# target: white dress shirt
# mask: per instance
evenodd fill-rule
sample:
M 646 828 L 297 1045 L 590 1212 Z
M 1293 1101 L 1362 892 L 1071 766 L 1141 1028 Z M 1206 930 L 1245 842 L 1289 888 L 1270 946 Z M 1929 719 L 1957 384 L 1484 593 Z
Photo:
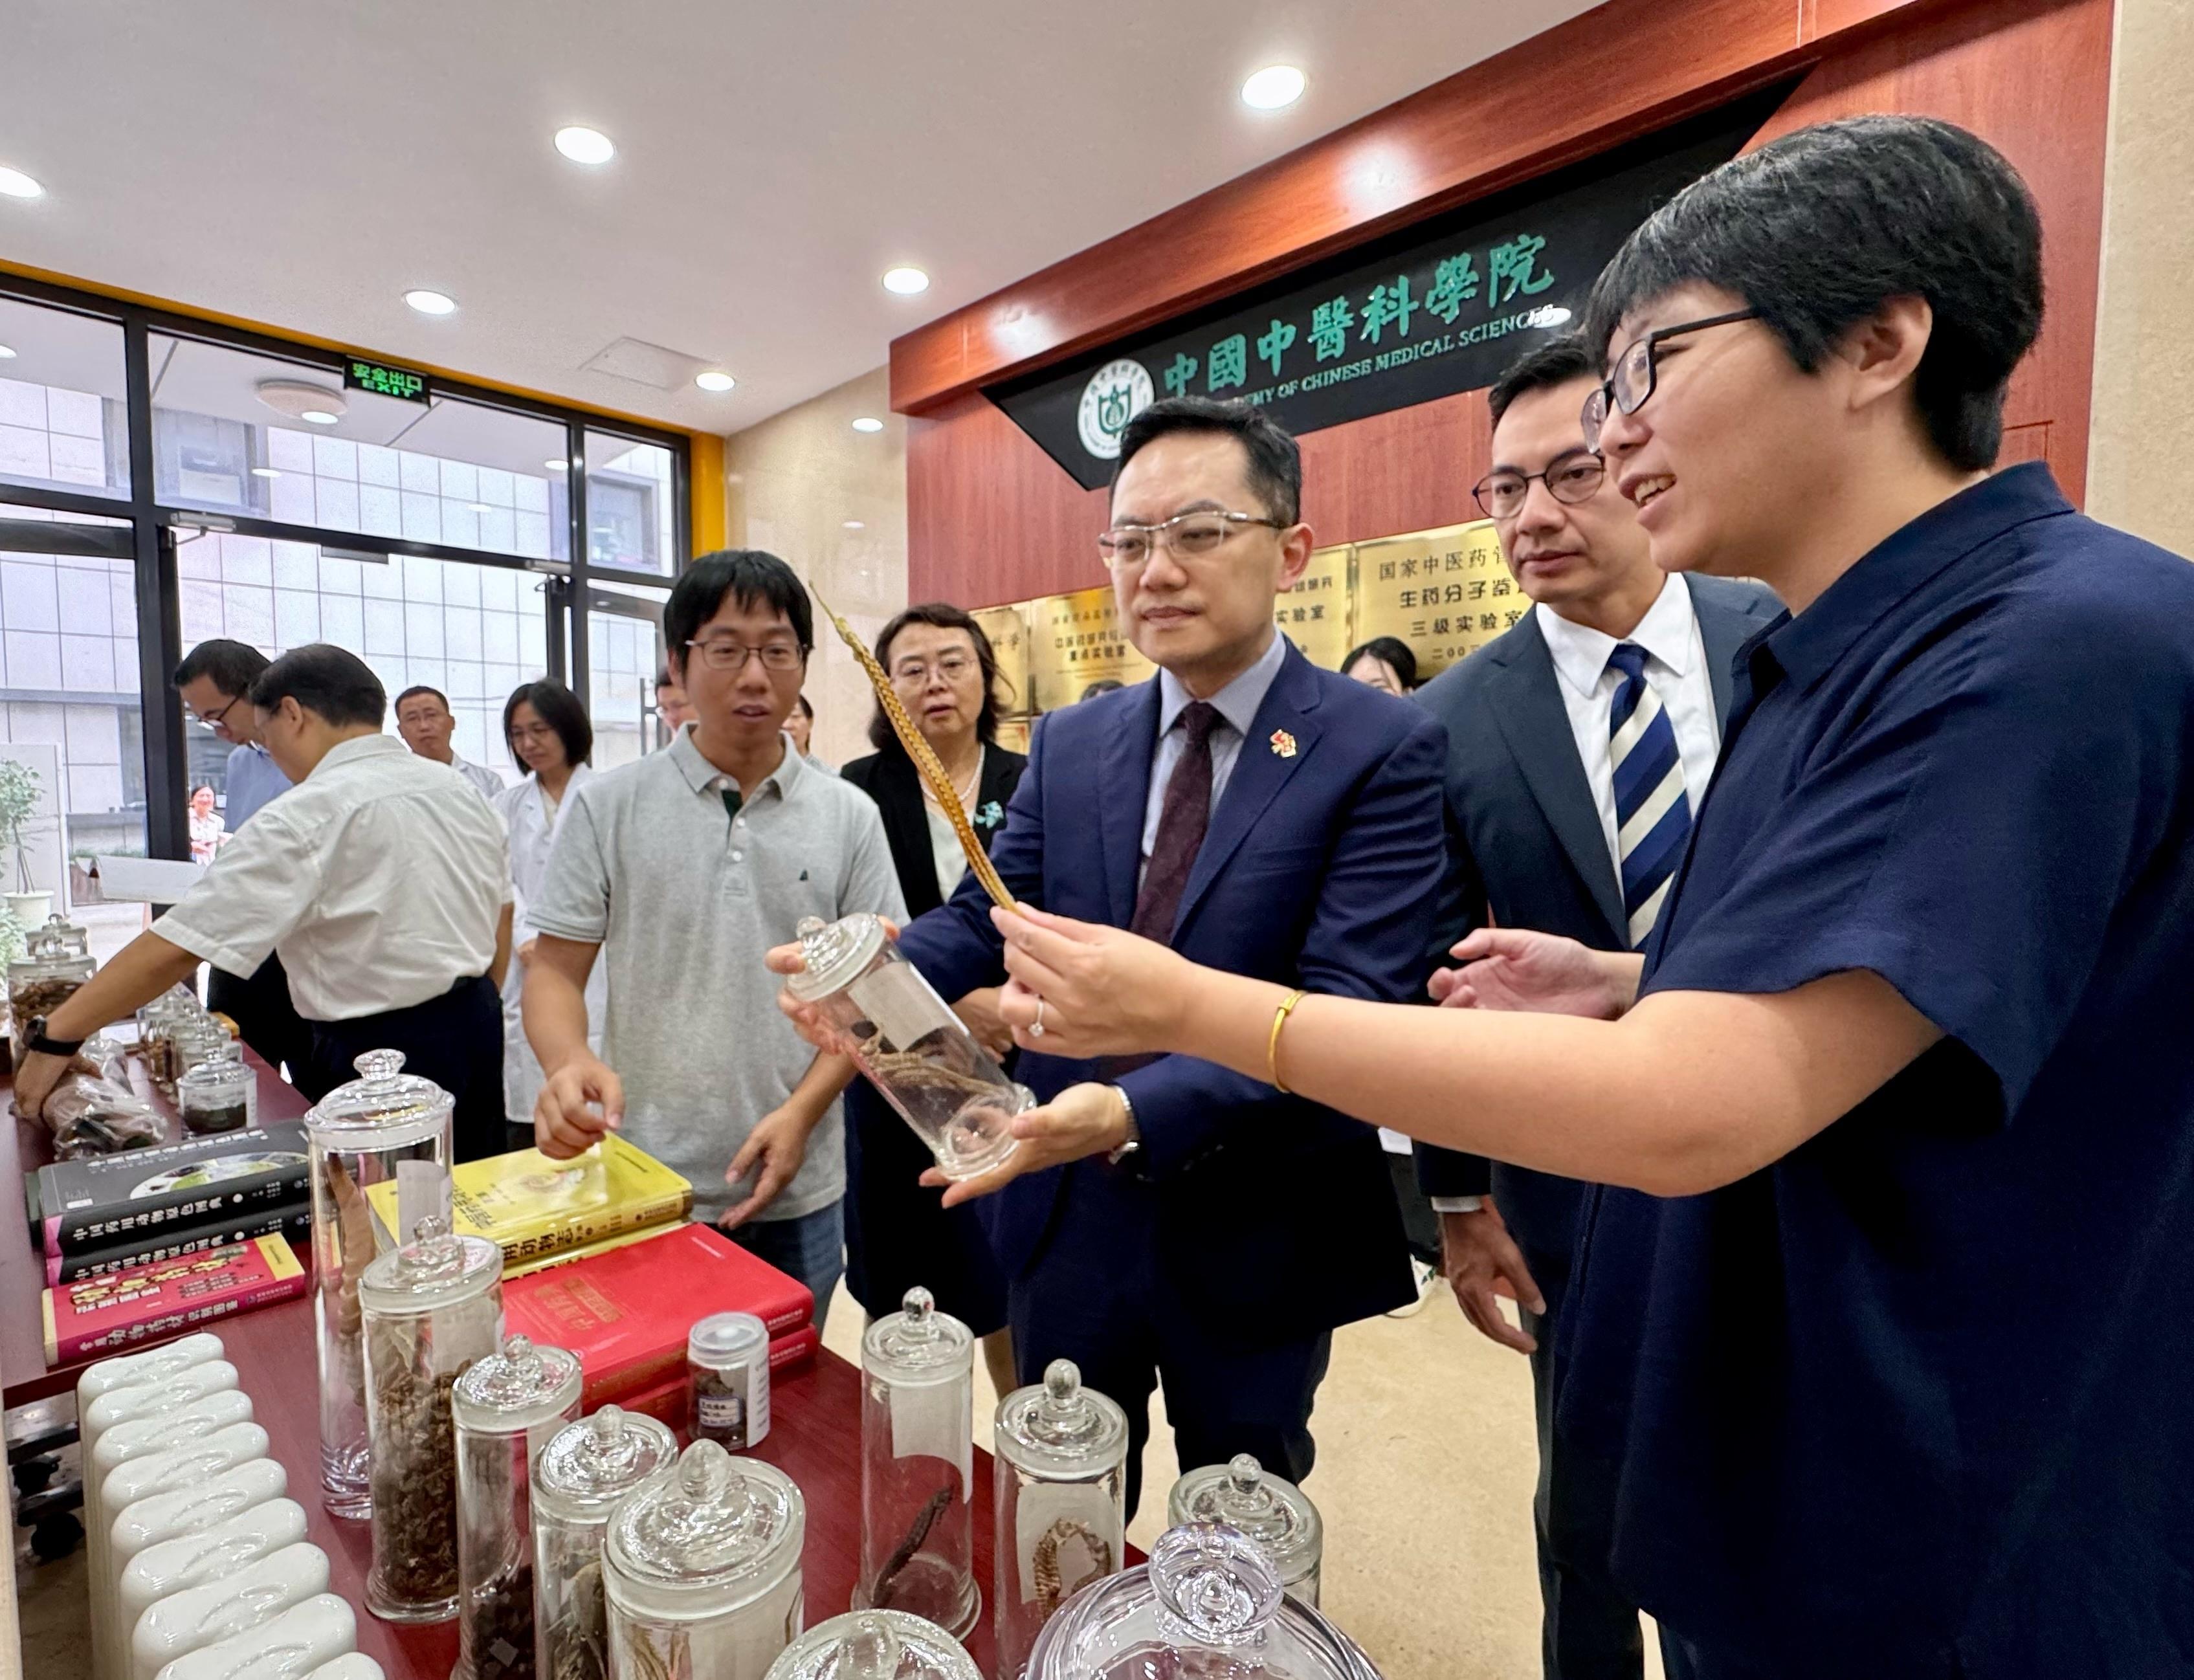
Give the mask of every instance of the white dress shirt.
M 445 993 L 460 979 L 485 973 L 492 962 L 501 907 L 513 898 L 504 826 L 493 810 L 454 769 L 416 756 L 393 736 L 353 737 L 330 750 L 304 782 L 255 814 L 182 900 L 153 924 L 152 932 L 230 974 L 253 974 L 272 952 L 281 955 L 297 1012 L 309 1021 L 344 1021 L 415 1006 Z
M 499 800 L 510 787 L 496 771 L 485 766 L 472 764 L 453 752 L 450 766 L 492 803 Z
M 1255 715 L 1284 662 L 1289 645 L 1285 637 L 1277 632 L 1260 658 L 1210 698 L 1221 720 L 1208 737 L 1213 768 L 1209 811 L 1215 812 Z M 1140 847 L 1146 868 L 1156 844 L 1166 789 L 1186 746 L 1186 735 L 1174 727 L 1193 697 L 1170 671 L 1161 669 L 1158 737 L 1154 755 Z
M 504 1064 L 507 1118 L 513 1123 L 529 1123 L 545 1075 L 523 1030 L 521 1006 L 526 966 L 516 953 L 537 934 L 529 917 L 531 907 L 539 902 L 555 834 L 578 788 L 594 773 L 584 764 L 574 766 L 562 799 L 552 811 L 543 789 L 535 777 L 503 789 L 494 803 L 508 834 L 514 901 L 512 956 L 502 995 L 506 1044 Z M 607 1009 L 607 968 L 598 960 L 591 970 L 584 992 L 589 1025 L 588 1041 L 590 1052 L 599 1057 Z
M 1660 700 L 1674 730 L 1692 812 L 1696 815 L 1707 790 L 1720 750 L 1720 733 L 1706 656 L 1688 586 L 1671 574 L 1653 605 L 1625 640 L 1646 651 L 1646 679 Z M 1623 677 L 1607 664 L 1618 639 L 1564 618 L 1541 603 L 1534 611 L 1559 677 L 1559 685 L 1579 755 L 1603 829 L 1611 868 L 1620 880 L 1620 857 L 1611 749 L 1610 707 Z

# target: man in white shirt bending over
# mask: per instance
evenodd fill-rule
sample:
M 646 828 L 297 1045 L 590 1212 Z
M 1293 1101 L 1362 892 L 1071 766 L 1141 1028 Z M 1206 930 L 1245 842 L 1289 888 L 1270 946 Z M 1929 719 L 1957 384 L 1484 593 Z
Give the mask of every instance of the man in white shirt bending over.
M 467 761 L 455 753 L 452 743 L 456 720 L 445 696 L 432 687 L 416 685 L 399 694 L 394 708 L 399 737 L 413 753 L 432 761 L 449 765 L 491 802 L 504 793 L 508 784 L 492 769 Z
M 82 1041 L 189 977 L 202 960 L 233 973 L 250 973 L 277 950 L 313 1043 L 295 1083 L 315 1101 L 353 1075 L 353 1059 L 371 1048 L 402 1051 L 409 1070 L 435 1081 L 455 1098 L 455 1156 L 460 1161 L 503 1150 L 500 989 L 509 952 L 511 895 L 507 840 L 497 813 L 453 771 L 415 755 L 382 732 L 386 691 L 360 659 L 337 646 L 313 644 L 279 658 L 253 683 L 250 697 L 260 739 L 295 787 L 241 829 L 196 886 L 50 1016 L 28 1023 L 14 1089 L 18 1110 L 35 1118 Z

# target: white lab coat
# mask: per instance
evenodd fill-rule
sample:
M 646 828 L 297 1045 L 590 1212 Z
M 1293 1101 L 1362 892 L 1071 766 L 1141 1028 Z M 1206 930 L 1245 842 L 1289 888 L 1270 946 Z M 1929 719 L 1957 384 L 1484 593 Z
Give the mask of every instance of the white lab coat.
M 516 952 L 536 935 L 528 915 L 545 881 L 556 824 L 551 824 L 537 778 L 529 775 L 525 781 L 504 789 L 493 802 L 508 830 L 514 892 L 512 956 L 503 993 L 505 1037 L 504 1077 L 507 1118 L 514 1124 L 531 1126 L 536 1100 L 546 1077 L 524 1034 L 520 1006 L 526 969 Z M 583 993 L 588 1013 L 589 1048 L 599 1056 L 607 1002 L 606 965 L 597 960 Z M 594 773 L 588 765 L 575 766 L 556 815 L 559 823 L 584 779 Z

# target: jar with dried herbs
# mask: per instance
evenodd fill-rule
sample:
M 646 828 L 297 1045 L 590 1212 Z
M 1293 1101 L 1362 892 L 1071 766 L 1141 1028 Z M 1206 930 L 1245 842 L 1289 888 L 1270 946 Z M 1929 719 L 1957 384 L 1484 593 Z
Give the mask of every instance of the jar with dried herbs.
M 9 1008 L 18 1036 L 26 1035 L 31 1022 L 49 1016 L 87 982 L 97 966 L 89 950 L 89 933 L 57 914 L 26 937 L 25 955 L 6 966 Z
M 852 1606 L 907 1611 L 933 1622 L 956 1638 L 965 1637 L 977 1620 L 980 1595 L 973 1572 L 971 1503 L 973 1478 L 973 1335 L 966 1323 L 936 1309 L 929 1290 L 917 1287 L 906 1292 L 903 1310 L 877 1321 L 864 1335 L 860 1557 Z
M 653 1418 L 606 1405 L 582 1422 L 568 1425 L 546 1445 L 532 1471 L 531 1499 L 537 1642 L 536 1673 L 539 1680 L 605 1680 L 607 1674 L 606 1609 L 602 1576 L 602 1544 L 611 1513 L 627 1494 L 676 1460 L 677 1443 L 669 1427 Z

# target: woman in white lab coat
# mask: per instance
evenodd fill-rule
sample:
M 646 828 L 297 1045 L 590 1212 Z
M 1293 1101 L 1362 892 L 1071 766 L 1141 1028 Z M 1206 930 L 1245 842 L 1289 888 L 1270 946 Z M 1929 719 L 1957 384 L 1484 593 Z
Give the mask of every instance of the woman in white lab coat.
M 505 1030 L 504 1080 L 507 1117 L 514 1129 L 513 1147 L 531 1146 L 534 1103 L 545 1076 L 524 1034 L 520 1007 L 525 977 L 534 948 L 530 912 L 544 881 L 555 831 L 572 792 L 593 773 L 588 763 L 593 743 L 591 725 L 578 699 L 562 683 L 544 679 L 522 685 L 512 693 L 503 712 L 503 730 L 514 758 L 528 773 L 523 782 L 505 790 L 495 801 L 508 831 L 515 899 L 512 961 L 505 979 L 503 997 Z M 590 1048 L 599 1053 L 600 1029 L 606 1012 L 605 965 L 597 964 L 585 990 Z

